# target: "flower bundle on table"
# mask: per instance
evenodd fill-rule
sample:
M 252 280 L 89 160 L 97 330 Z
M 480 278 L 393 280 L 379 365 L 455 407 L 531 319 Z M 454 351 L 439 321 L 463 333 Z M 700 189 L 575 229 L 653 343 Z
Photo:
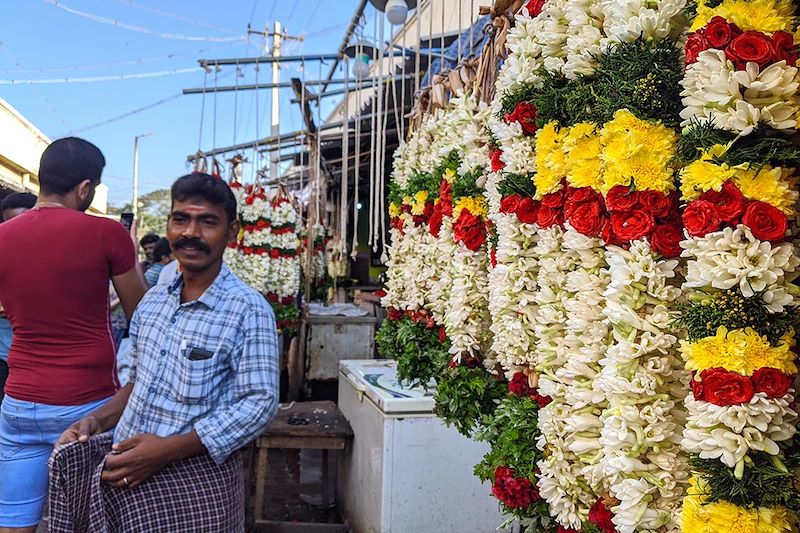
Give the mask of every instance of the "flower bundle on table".
M 679 152 L 686 162 L 680 173 L 686 240 L 681 243 L 688 265 L 684 289 L 689 298 L 680 308 L 679 323 L 687 330 L 687 339 L 681 343 L 681 354 L 692 377 L 685 403 L 688 414 L 681 445 L 691 454 L 692 478 L 683 506 L 683 526 L 686 531 L 788 532 L 796 530 L 796 496 L 786 463 L 797 425 L 794 383 L 798 368 L 794 346 L 798 322 L 797 291 L 790 283 L 797 276 L 800 258 L 789 238 L 793 230 L 797 199 L 795 169 L 800 163 L 800 152 L 785 134 L 796 131 L 798 85 L 795 7 L 791 2 L 778 0 L 700 2 L 686 47 L 687 66 L 684 90 L 685 147 Z

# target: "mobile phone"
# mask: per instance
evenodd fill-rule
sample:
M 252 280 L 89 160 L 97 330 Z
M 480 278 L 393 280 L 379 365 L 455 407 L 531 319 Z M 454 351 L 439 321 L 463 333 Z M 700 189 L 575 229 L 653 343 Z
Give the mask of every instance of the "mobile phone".
M 133 212 L 123 212 L 120 216 L 120 222 L 129 232 L 131 228 L 134 218 Z

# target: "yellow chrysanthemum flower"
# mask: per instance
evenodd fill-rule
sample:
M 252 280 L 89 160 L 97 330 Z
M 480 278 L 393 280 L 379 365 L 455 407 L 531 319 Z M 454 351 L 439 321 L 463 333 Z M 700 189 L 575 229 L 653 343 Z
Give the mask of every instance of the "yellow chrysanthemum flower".
M 600 138 L 596 124 L 587 122 L 576 124 L 570 128 L 564 139 L 563 146 L 565 157 L 565 170 L 568 183 L 574 188 L 590 187 L 599 191 L 601 187 L 601 162 L 600 158 L 601 146 Z
M 455 179 L 457 174 L 455 170 L 449 168 L 447 169 L 446 169 L 443 175 L 444 179 L 449 183 L 453 183 Z
M 769 34 L 781 30 L 791 32 L 794 25 L 794 9 L 791 0 L 725 0 L 719 5 L 715 7 L 709 7 L 706 1 L 700 0 L 697 3 L 697 15 L 692 24 L 691 31 L 696 31 L 704 27 L 715 16 L 721 16 L 729 22 L 735 24 L 743 31 L 754 30 Z
M 465 209 L 473 215 L 477 217 L 483 217 L 488 215 L 488 205 L 485 199 L 479 196 L 467 196 L 459 199 L 454 206 L 454 218 L 457 218 L 463 209 Z
M 705 192 L 712 190 L 720 191 L 725 182 L 734 177 L 736 171 L 725 164 L 721 165 L 716 164 L 704 159 L 694 161 L 679 171 L 679 178 L 681 182 L 680 188 L 683 200 L 690 201 L 695 199 Z
M 561 187 L 561 180 L 566 177 L 566 170 L 564 153 L 562 149 L 562 144 L 567 133 L 566 129 L 562 131 L 556 121 L 551 121 L 537 131 L 535 143 L 535 155 L 536 173 L 533 178 L 536 188 L 535 199 L 541 199 L 544 195 L 558 191 Z
M 401 212 L 400 207 L 398 206 L 393 202 L 392 201 L 389 205 L 389 213 L 392 218 L 399 216 Z
M 408 196 L 404 196 L 402 201 L 404 205 L 412 205 L 413 201 L 413 199 L 412 197 L 407 195 Z
M 682 530 L 686 533 L 717 533 L 725 531 L 740 533 L 789 533 L 793 531 L 791 515 L 785 508 L 777 508 L 762 507 L 751 509 L 740 507 L 725 501 L 706 503 L 706 496 L 709 490 L 706 483 L 693 477 L 690 481 L 688 494 L 683 501 L 682 522 Z
M 602 149 L 600 156 L 603 165 L 601 191 L 604 194 L 617 185 L 629 186 L 632 182 L 637 190 L 652 190 L 667 193 L 674 189 L 673 169 L 669 165 L 675 154 L 676 133 L 660 123 L 653 123 L 639 119 L 625 108 L 616 112 L 613 120 L 605 124 L 600 134 Z
M 416 192 L 411 203 L 411 211 L 412 215 L 422 215 L 424 212 L 425 204 L 428 198 L 429 194 L 426 190 Z
M 760 169 L 751 169 L 749 165 L 744 165 L 735 169 L 734 182 L 746 198 L 761 201 L 773 206 L 790 216 L 794 214 L 794 206 L 797 201 L 798 194 L 791 186 L 791 182 L 787 179 L 789 172 L 784 172 L 783 168 L 766 166 Z
M 761 336 L 751 328 L 729 330 L 721 325 L 714 336 L 706 337 L 696 342 L 681 341 L 681 354 L 686 363 L 686 370 L 702 371 L 713 368 L 720 368 L 748 376 L 752 375 L 757 369 L 764 367 L 775 368 L 790 375 L 798 372 L 794 361 L 796 357 L 791 351 L 793 331 L 783 336 L 777 346 L 771 346 L 765 336 Z

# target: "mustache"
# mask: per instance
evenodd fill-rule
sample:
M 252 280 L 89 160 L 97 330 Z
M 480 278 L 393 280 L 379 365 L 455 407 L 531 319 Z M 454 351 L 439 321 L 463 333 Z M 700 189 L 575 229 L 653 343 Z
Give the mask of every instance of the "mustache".
M 176 250 L 187 247 L 191 247 L 209 254 L 211 251 L 209 246 L 198 239 L 192 238 L 187 238 L 181 237 L 172 244 L 172 248 Z

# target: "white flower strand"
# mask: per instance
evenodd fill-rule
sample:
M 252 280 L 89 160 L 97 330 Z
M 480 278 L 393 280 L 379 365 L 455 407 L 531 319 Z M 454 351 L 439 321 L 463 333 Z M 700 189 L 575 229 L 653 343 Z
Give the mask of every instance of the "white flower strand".
M 601 417 L 603 428 L 600 442 L 603 447 L 602 469 L 610 486 L 610 494 L 620 502 L 611 509 L 614 514 L 613 520 L 619 533 L 632 533 L 636 531 L 679 531 L 679 507 L 688 480 L 686 460 L 678 447 L 681 427 L 685 418 L 678 399 L 682 397 L 688 382 L 676 349 L 678 339 L 670 332 L 671 310 L 681 292 L 675 285 L 676 260 L 658 260 L 645 239 L 633 242 L 628 251 L 611 245 L 606 252 L 610 282 L 604 294 L 606 303 L 604 312 L 612 328 L 613 342 L 601 362 L 603 369 L 597 383 L 608 399 L 608 406 Z

